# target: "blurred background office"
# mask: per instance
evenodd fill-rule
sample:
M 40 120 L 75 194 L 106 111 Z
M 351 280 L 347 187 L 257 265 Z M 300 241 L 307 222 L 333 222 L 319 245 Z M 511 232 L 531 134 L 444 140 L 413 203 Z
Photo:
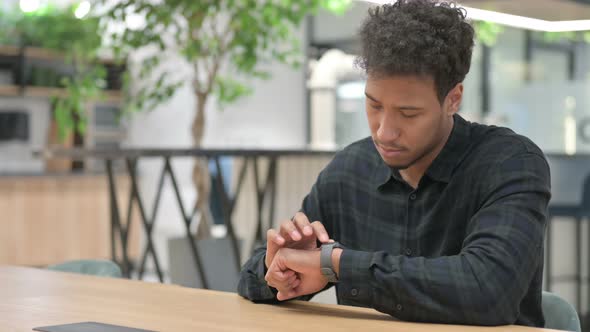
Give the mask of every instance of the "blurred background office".
M 115 259 L 129 277 L 200 287 L 204 286 L 187 239 L 187 226 L 201 254 L 206 277 L 229 272 L 230 278 L 213 281 L 212 289 L 233 290 L 236 270 L 226 222 L 231 219 L 239 247 L 239 258 L 243 263 L 257 242 L 255 234 L 292 215 L 333 152 L 369 134 L 364 112 L 364 76 L 352 65 L 360 44 L 356 32 L 368 9 L 376 4 L 362 1 L 326 0 L 298 11 L 300 18 L 272 8 L 244 13 L 239 22 L 248 22 L 248 14 L 269 21 L 259 27 L 280 27 L 262 56 L 254 60 L 256 71 L 241 57 L 230 58 L 222 68 L 214 90 L 203 104 L 195 80 L 206 80 L 213 66 L 194 66 L 206 47 L 179 47 L 172 34 L 161 39 L 147 32 L 155 26 L 170 24 L 173 8 L 166 12 L 166 1 L 160 8 L 123 6 L 131 15 L 109 12 L 120 1 L 4 0 L 0 6 L 0 249 L 0 263 L 40 267 L 80 259 Z M 508 127 L 536 142 L 548 156 L 552 170 L 551 225 L 546 253 L 545 287 L 572 302 L 585 322 L 590 310 L 589 264 L 590 260 L 590 74 L 590 0 L 467 0 L 458 2 L 465 6 L 478 34 L 471 69 L 465 81 L 465 95 L 460 114 L 469 120 Z M 109 180 L 105 159 L 91 153 L 98 150 L 115 152 L 130 149 L 188 149 L 197 147 L 206 150 L 230 149 L 247 151 L 248 158 L 222 154 L 202 162 L 210 198 L 192 214 L 192 208 L 199 196 L 194 180 L 195 158 L 187 157 L 170 158 L 177 187 L 169 176 L 160 181 L 166 158 L 122 154 L 112 158 L 116 187 Z M 88 153 L 81 158 L 63 157 L 38 152 L 83 147 Z M 197 109 L 203 109 L 203 130 L 197 143 L 193 129 Z M 219 26 L 228 22 L 232 8 L 220 9 Z M 275 150 L 275 164 L 258 150 Z M 333 303 L 333 295 L 328 294 L 319 300 Z M 278 57 L 272 49 L 290 49 Z M 125 226 L 117 228 L 114 215 Z M 252 156 L 260 164 L 247 164 Z M 301 6 L 301 0 L 284 4 Z M 205 28 L 216 32 L 216 23 Z M 216 61 L 215 53 L 207 61 Z M 264 35 L 263 30 L 250 33 Z

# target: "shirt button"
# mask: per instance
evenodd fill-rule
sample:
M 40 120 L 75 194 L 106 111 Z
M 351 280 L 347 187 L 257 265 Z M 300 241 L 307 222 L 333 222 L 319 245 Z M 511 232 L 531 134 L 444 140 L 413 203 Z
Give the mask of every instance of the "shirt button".
M 412 200 L 412 201 L 416 199 L 417 197 L 417 195 L 415 194 L 411 194 L 410 196 L 410 200 Z
M 355 288 L 354 287 L 351 291 L 351 295 L 353 296 L 357 296 L 358 294 L 358 290 Z
M 412 254 L 412 250 L 410 248 L 406 248 L 405 250 L 405 254 L 408 256 L 411 256 Z
M 396 306 L 396 310 L 398 311 L 402 311 L 403 310 L 403 306 L 401 304 L 397 304 Z

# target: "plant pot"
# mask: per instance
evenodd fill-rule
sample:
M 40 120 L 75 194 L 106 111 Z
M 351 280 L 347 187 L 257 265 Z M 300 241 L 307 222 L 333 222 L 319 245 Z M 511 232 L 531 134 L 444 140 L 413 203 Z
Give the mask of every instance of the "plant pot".
M 50 127 L 48 133 L 47 146 L 49 149 L 64 148 L 72 148 L 74 145 L 74 135 L 72 134 L 68 135 L 63 141 L 60 141 L 58 132 L 58 128 L 57 124 L 55 120 L 51 120 Z M 52 173 L 58 173 L 71 172 L 73 163 L 71 159 L 65 158 L 45 158 L 45 171 Z

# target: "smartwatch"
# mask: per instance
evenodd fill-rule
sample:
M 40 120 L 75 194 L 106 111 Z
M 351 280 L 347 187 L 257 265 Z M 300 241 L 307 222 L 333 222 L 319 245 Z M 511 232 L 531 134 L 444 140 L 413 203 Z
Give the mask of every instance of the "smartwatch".
M 325 276 L 328 281 L 334 283 L 338 282 L 338 278 L 334 270 L 332 262 L 332 252 L 334 248 L 344 249 L 344 246 L 337 242 L 330 243 L 326 243 L 321 245 L 320 261 L 320 269 L 323 276 Z

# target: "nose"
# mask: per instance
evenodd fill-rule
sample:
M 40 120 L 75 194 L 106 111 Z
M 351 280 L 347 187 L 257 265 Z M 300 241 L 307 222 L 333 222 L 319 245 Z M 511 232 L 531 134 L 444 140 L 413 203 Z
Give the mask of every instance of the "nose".
M 400 137 L 400 131 L 398 127 L 398 122 L 391 114 L 387 114 L 388 112 L 383 112 L 385 113 L 380 120 L 379 124 L 379 128 L 377 131 L 377 137 L 380 142 L 386 143 L 393 142 Z

